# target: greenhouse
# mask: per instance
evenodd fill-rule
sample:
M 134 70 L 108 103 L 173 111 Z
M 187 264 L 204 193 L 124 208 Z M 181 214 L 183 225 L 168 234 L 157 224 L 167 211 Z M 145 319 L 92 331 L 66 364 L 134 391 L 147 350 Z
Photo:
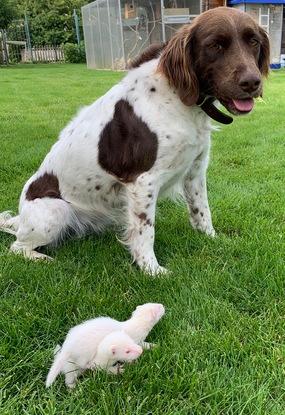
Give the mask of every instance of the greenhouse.
M 121 0 L 96 0 L 82 8 L 83 23 L 88 67 L 93 68 L 120 69 L 125 69 L 128 61 L 138 54 L 151 44 L 164 41 L 170 38 L 177 29 L 182 25 L 190 22 L 203 11 L 203 5 L 201 0 L 141 0 L 137 2 Z

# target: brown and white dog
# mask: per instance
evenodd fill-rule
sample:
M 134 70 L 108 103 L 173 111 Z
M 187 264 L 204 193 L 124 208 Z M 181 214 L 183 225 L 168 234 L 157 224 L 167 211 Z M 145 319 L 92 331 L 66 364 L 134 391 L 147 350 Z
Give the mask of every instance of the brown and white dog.
M 92 231 L 100 231 L 107 225 L 116 223 L 125 227 L 124 240 L 138 266 L 153 275 L 165 270 L 158 263 L 153 250 L 155 211 L 158 197 L 182 193 L 188 205 L 191 223 L 193 227 L 211 236 L 215 234 L 212 224 L 206 189 L 206 171 L 209 157 L 211 126 L 211 118 L 224 123 L 232 122 L 232 118 L 219 111 L 212 103 L 217 100 L 234 115 L 249 113 L 253 109 L 254 99 L 262 94 L 262 76 L 267 76 L 269 65 L 269 44 L 267 34 L 246 13 L 233 9 L 221 7 L 206 12 L 196 18 L 193 24 L 182 27 L 168 43 L 151 47 L 133 62 L 126 77 L 98 100 L 81 111 L 62 132 L 37 172 L 25 184 L 20 200 L 19 215 L 13 218 L 6 211 L 0 215 L 0 228 L 17 236 L 11 247 L 12 251 L 21 252 L 29 258 L 46 258 L 36 248 L 55 243 L 70 232 L 80 234 Z

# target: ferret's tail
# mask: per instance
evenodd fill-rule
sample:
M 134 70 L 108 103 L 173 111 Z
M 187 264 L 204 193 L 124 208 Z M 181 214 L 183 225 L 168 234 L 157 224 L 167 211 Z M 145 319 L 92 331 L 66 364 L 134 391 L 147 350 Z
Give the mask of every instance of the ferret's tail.
M 55 358 L 47 376 L 46 383 L 46 387 L 48 388 L 55 380 L 61 371 L 63 367 L 63 365 L 66 360 L 66 353 L 61 352 L 61 348 L 58 344 L 54 350 L 54 354 Z

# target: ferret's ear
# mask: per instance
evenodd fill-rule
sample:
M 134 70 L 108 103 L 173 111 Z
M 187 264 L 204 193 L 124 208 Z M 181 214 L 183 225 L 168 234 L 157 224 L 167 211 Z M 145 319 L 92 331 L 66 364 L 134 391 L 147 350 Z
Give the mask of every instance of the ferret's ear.
M 116 346 L 114 345 L 112 345 L 111 348 L 110 348 L 113 355 L 116 353 Z

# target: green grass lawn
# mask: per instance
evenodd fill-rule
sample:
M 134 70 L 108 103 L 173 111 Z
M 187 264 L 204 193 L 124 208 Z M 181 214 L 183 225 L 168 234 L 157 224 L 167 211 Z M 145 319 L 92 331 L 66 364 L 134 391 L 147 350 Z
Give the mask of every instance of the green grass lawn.
M 8 248 L 14 238 L 10 235 L 0 233 L 0 415 L 24 414 L 29 415 L 52 414 L 97 415 L 173 415 L 240 414 L 285 415 L 285 271 L 284 266 L 285 244 L 285 71 L 273 72 L 265 86 L 264 103 L 258 102 L 252 115 L 236 119 L 232 125 L 223 127 L 213 136 L 212 157 L 208 176 L 209 198 L 217 237 L 212 239 L 193 231 L 189 224 L 186 207 L 166 201 L 159 205 L 156 229 L 156 253 L 161 264 L 172 271 L 171 275 L 154 279 L 145 275 L 132 265 L 129 254 L 117 241 L 114 232 L 67 242 L 56 250 L 47 251 L 56 260 L 51 263 L 34 263 L 8 253 Z M 37 168 L 62 128 L 79 108 L 105 93 L 124 74 L 105 71 L 91 71 L 80 65 L 34 65 L 0 69 L 0 211 L 11 209 L 16 211 L 20 192 L 24 183 Z M 122 377 L 107 376 L 103 373 L 85 373 L 72 393 L 66 391 L 62 376 L 49 391 L 43 385 L 52 360 L 52 350 L 63 338 L 70 327 L 88 318 L 106 314 L 119 319 L 126 319 L 137 304 L 151 302 L 163 302 L 168 312 L 149 336 L 149 340 L 160 344 L 157 349 L 145 352 L 136 364 L 128 366 Z

